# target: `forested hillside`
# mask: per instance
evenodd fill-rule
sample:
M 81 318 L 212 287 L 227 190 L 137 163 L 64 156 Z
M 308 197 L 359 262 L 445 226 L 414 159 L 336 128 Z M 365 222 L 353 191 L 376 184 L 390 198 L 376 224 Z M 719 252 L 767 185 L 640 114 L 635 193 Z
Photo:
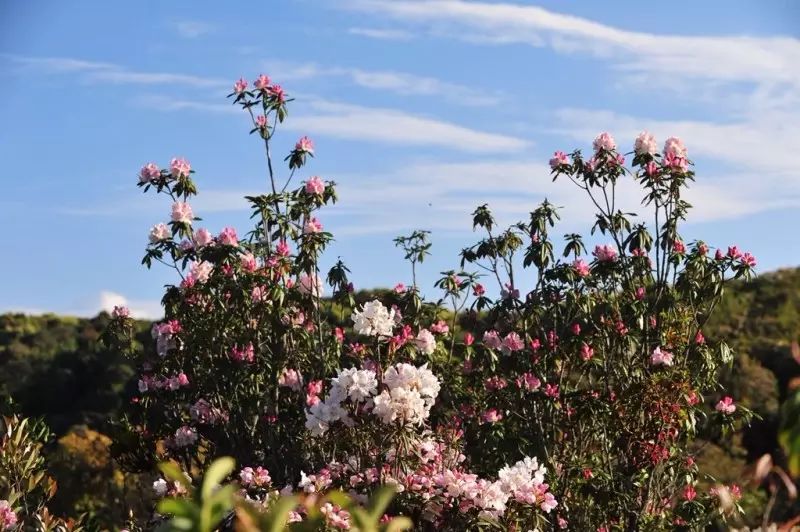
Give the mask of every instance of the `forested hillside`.
M 55 435 L 47 451 L 53 464 L 52 469 L 62 487 L 55 510 L 91 512 L 101 523 L 120 522 L 124 520 L 126 506 L 146 505 L 148 501 L 138 489 L 149 480 L 123 475 L 114 465 L 109 451 L 108 422 L 131 395 L 136 383 L 136 371 L 124 357 L 105 348 L 101 338 L 109 317 L 105 314 L 89 319 L 50 315 L 36 316 L 8 314 L 0 316 L 0 396 L 14 401 L 3 406 L 4 410 L 44 419 Z M 777 440 L 780 404 L 786 397 L 792 380 L 800 376 L 800 365 L 792 356 L 792 343 L 800 339 L 800 268 L 766 273 L 747 284 L 739 283 L 729 290 L 704 330 L 705 335 L 716 340 L 725 338 L 736 355 L 733 371 L 725 377 L 726 387 L 744 405 L 754 410 L 761 418 L 740 436 L 733 439 L 717 439 L 698 449 L 698 459 L 703 470 L 722 481 L 740 483 L 747 495 L 745 502 L 752 514 L 760 513 L 768 498 L 766 491 L 745 483 L 749 480 L 747 465 L 766 453 L 772 454 L 778 465 L 783 459 Z M 137 338 L 140 343 L 151 343 L 149 323 L 137 322 Z M 779 497 L 774 518 L 791 515 L 790 503 Z M 754 522 L 760 521 L 760 515 L 750 515 Z M 368 299 L 359 293 L 357 299 Z

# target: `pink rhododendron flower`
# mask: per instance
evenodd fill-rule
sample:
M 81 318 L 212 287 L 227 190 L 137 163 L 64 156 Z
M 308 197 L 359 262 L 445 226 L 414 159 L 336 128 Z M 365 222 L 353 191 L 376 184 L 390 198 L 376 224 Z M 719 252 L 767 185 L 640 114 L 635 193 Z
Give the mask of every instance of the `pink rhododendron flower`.
M 314 153 L 314 145 L 313 141 L 306 136 L 302 136 L 297 142 L 295 146 L 295 150 L 299 152 L 307 153 L 312 154 Z
M 209 278 L 214 268 L 213 264 L 207 261 L 193 263 L 190 270 L 190 274 L 197 282 L 202 283 L 206 282 Z
M 271 82 L 269 77 L 261 73 L 258 78 L 254 82 L 254 87 L 259 90 L 263 91 L 267 90 Z
M 268 87 L 268 92 L 271 98 L 272 98 L 279 103 L 283 103 L 286 99 L 286 95 L 284 90 L 279 84 L 275 84 Z
M 517 383 L 518 387 L 523 388 L 528 391 L 535 391 L 541 387 L 541 381 L 536 376 L 529 372 L 524 373 L 524 374 L 517 378 Z
M 663 350 L 659 347 L 655 348 L 651 355 L 650 361 L 652 365 L 657 366 L 662 365 L 669 366 L 673 366 L 673 354 L 667 351 Z
M 595 152 L 602 150 L 610 151 L 616 149 L 616 143 L 613 137 L 607 132 L 603 132 L 597 136 L 593 142 L 593 147 Z
M 124 319 L 130 317 L 130 309 L 126 306 L 114 306 L 112 313 L 112 317 L 119 319 Z
M 634 295 L 635 299 L 640 301 L 645 299 L 646 293 L 646 292 L 644 287 L 638 287 L 635 291 Z
M 316 176 L 312 176 L 305 184 L 304 189 L 307 194 L 312 195 L 321 195 L 325 189 L 325 185 L 323 181 L 320 177 Z
M 428 355 L 432 354 L 435 350 L 436 346 L 436 341 L 434 336 L 428 329 L 421 329 L 414 340 L 414 344 L 423 354 Z
M 318 233 L 322 231 L 324 226 L 319 222 L 317 218 L 313 217 L 305 221 L 303 229 L 303 234 L 309 234 Z
M 701 345 L 705 344 L 705 338 L 701 330 L 698 330 L 694 340 L 696 344 Z
M 275 251 L 278 256 L 285 257 L 289 256 L 291 254 L 291 250 L 287 242 L 282 240 L 276 245 L 276 249 Z
M 663 153 L 665 157 L 669 155 L 673 155 L 674 157 L 683 158 L 683 159 L 687 158 L 688 152 L 683 142 L 680 138 L 676 137 L 669 137 L 664 144 Z
M 732 259 L 736 260 L 741 258 L 742 254 L 738 247 L 734 245 L 735 246 L 729 246 L 727 252 L 727 256 Z
M 444 320 L 440 320 L 433 324 L 432 324 L 430 328 L 431 332 L 438 334 L 449 334 L 449 327 Z
M 163 223 L 159 223 L 152 227 L 149 233 L 149 239 L 150 243 L 156 243 L 170 238 L 171 234 L 168 226 Z
M 612 262 L 616 260 L 617 256 L 617 250 L 611 245 L 608 244 L 604 245 L 597 245 L 594 250 L 593 254 L 597 259 L 598 261 L 605 262 Z
M 688 169 L 688 161 L 686 158 L 680 157 L 672 153 L 668 153 L 664 156 L 663 163 L 665 167 L 675 171 L 684 172 Z
M 516 332 L 511 332 L 506 335 L 502 342 L 502 349 L 506 354 L 524 349 L 524 342 Z
M 468 332 L 466 332 L 464 336 L 464 344 L 467 346 L 471 346 L 474 342 L 474 337 L 472 333 Z
M 496 375 L 489 378 L 484 381 L 484 385 L 487 390 L 492 391 L 501 390 L 506 388 L 508 384 L 507 380 L 502 377 Z
M 588 276 L 590 272 L 590 268 L 588 264 L 582 259 L 579 258 L 572 262 L 572 266 L 576 272 L 579 276 L 584 277 Z
M 254 351 L 254 345 L 251 343 L 249 343 L 243 347 L 235 346 L 232 348 L 229 354 L 231 359 L 237 362 L 242 362 L 253 363 L 255 354 Z
M 747 252 L 746 252 L 742 254 L 741 259 L 741 263 L 746 266 L 753 268 L 755 267 L 757 263 L 755 258 L 751 253 Z
M 139 179 L 140 183 L 144 183 L 151 182 L 159 178 L 161 174 L 161 172 L 159 168 L 156 164 L 151 162 L 144 165 L 141 169 L 139 175 Z
M 407 287 L 402 283 L 397 283 L 393 289 L 393 291 L 397 294 L 402 294 L 407 291 Z
M 10 504 L 7 500 L 0 500 L 0 531 L 11 530 L 15 528 L 18 522 L 18 518 Z
M 581 347 L 581 354 L 580 352 L 581 357 L 584 361 L 588 361 L 589 360 L 593 357 L 594 353 L 594 351 L 592 347 L 585 343 L 583 343 Z
M 172 210 L 171 217 L 172 221 L 178 223 L 191 224 L 194 217 L 191 206 L 185 202 L 175 202 L 172 206 Z
M 493 349 L 498 349 L 502 346 L 502 342 L 497 331 L 491 330 L 485 332 L 483 336 L 483 344 L 487 347 Z
M 659 168 L 657 164 L 653 161 L 649 161 L 645 166 L 645 173 L 648 177 L 652 177 L 658 174 L 659 170 Z
M 243 270 L 250 272 L 254 272 L 257 268 L 257 261 L 255 256 L 251 252 L 247 252 L 242 254 L 240 258 L 240 263 Z
M 251 300 L 255 303 L 267 301 L 269 297 L 269 289 L 265 286 L 255 286 L 251 291 Z
M 239 94 L 243 93 L 247 88 L 248 84 L 248 82 L 242 78 L 241 78 L 235 82 L 233 87 L 234 93 Z
M 481 413 L 481 419 L 483 423 L 495 423 L 503 419 L 503 414 L 495 408 L 491 408 Z
M 686 252 L 686 248 L 684 243 L 679 239 L 678 239 L 673 242 L 673 251 L 678 254 L 683 254 Z
M 235 228 L 229 227 L 225 227 L 218 236 L 218 242 L 223 245 L 234 246 L 238 246 L 239 242 L 237 233 Z
M 193 238 L 194 244 L 198 249 L 200 249 L 213 243 L 213 238 L 212 234 L 206 228 L 201 228 L 194 232 Z
M 302 391 L 303 383 L 302 375 L 297 370 L 285 367 L 278 379 L 278 384 L 281 386 L 286 387 L 295 391 Z
M 182 372 L 178 374 L 177 379 L 178 384 L 182 387 L 184 386 L 188 386 L 189 384 L 189 380 L 186 374 Z
M 170 162 L 170 169 L 171 175 L 175 178 L 179 178 L 180 176 L 189 177 L 191 170 L 191 165 L 186 159 L 182 158 L 173 158 Z
M 559 386 L 556 384 L 551 384 L 549 383 L 545 385 L 545 395 L 554 399 L 558 398 L 560 394 L 559 390 Z
M 581 331 L 581 327 L 579 323 L 573 323 L 572 327 L 571 325 L 571 330 L 574 335 L 580 335 Z
M 482 284 L 478 283 L 475 283 L 473 287 L 473 293 L 476 297 L 480 297 L 484 295 L 485 293 L 485 289 Z
M 720 412 L 724 414 L 729 415 L 733 414 L 736 410 L 736 406 L 733 399 L 729 396 L 725 396 L 716 404 L 715 409 Z
M 267 127 L 267 117 L 264 115 L 257 115 L 255 119 L 255 123 L 257 127 L 263 129 Z
M 646 154 L 651 155 L 655 155 L 658 150 L 657 143 L 654 136 L 648 132 L 644 131 L 637 136 L 634 145 L 634 152 L 638 155 L 642 155 Z
M 556 151 L 553 156 L 549 161 L 550 167 L 554 170 L 558 168 L 563 165 L 568 165 L 569 161 L 568 157 L 564 152 L 560 151 Z
M 683 491 L 683 496 L 685 500 L 690 501 L 694 500 L 695 499 L 697 494 L 695 489 L 694 487 L 690 485 L 686 485 Z

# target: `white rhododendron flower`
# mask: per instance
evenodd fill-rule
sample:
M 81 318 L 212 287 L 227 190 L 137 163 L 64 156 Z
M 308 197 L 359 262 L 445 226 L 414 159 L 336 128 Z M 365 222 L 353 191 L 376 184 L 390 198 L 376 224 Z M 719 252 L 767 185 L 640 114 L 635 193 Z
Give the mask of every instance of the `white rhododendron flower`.
M 428 355 L 432 354 L 434 352 L 436 345 L 436 341 L 434 336 L 429 330 L 425 329 L 421 329 L 414 340 L 414 343 L 416 346 L 423 354 Z
M 379 300 L 374 300 L 364 304 L 361 310 L 355 310 L 352 317 L 356 333 L 367 336 L 390 337 L 394 326 L 394 311 L 387 309 Z

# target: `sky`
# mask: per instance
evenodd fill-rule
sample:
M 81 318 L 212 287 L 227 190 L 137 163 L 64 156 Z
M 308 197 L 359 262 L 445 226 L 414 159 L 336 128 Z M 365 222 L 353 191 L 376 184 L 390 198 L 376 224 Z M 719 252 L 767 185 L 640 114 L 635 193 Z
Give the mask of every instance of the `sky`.
M 136 186 L 138 169 L 150 160 L 164 167 L 174 155 L 191 160 L 200 194 L 192 203 L 202 226 L 216 232 L 229 224 L 247 232 L 249 211 L 243 195 L 267 192 L 263 154 L 244 114 L 225 99 L 236 79 L 267 74 L 293 97 L 287 122 L 276 134 L 276 152 L 286 154 L 301 134 L 314 138 L 317 153 L 300 178 L 316 175 L 336 181 L 341 202 L 320 212 L 320 220 L 336 237 L 322 264 L 332 265 L 339 256 L 349 265 L 357 289 L 409 282 L 410 271 L 391 239 L 416 229 L 432 230 L 432 255 L 421 267 L 421 282 L 429 294 L 440 271 L 458 267 L 458 251 L 474 242 L 470 214 L 476 205 L 488 203 L 503 224 L 521 220 L 545 198 L 564 209 L 555 233 L 588 232 L 593 212 L 579 189 L 551 180 L 547 161 L 555 150 L 591 149 L 592 138 L 608 130 L 628 152 L 638 131 L 649 130 L 661 141 L 674 134 L 685 140 L 698 177 L 686 196 L 694 207 L 682 232 L 685 240 L 701 238 L 714 246 L 738 245 L 756 255 L 761 272 L 800 264 L 800 175 L 796 162 L 800 133 L 800 3 L 789 1 L 627 2 L 559 1 L 503 3 L 454 0 L 288 0 L 239 3 L 200 1 L 79 2 L 0 0 L 0 217 L 0 311 L 53 312 L 86 316 L 125 303 L 140 317 L 158 317 L 164 284 L 177 282 L 167 269 L 140 266 L 150 226 L 169 218 L 169 198 L 143 194 Z M 625 182 L 620 191 L 625 206 L 637 211 L 641 193 L 633 182 Z

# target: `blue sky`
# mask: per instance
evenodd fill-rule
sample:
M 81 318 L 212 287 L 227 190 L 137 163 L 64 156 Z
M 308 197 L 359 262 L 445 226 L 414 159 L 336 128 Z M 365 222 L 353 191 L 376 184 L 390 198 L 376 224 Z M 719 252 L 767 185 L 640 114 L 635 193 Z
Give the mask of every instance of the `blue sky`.
M 589 148 L 596 133 L 608 129 L 627 150 L 640 129 L 652 130 L 660 141 L 675 134 L 686 141 L 699 178 L 688 197 L 695 206 L 683 235 L 721 246 L 733 243 L 756 254 L 761 271 L 800 264 L 800 178 L 795 157 L 800 141 L 800 5 L 795 2 L 527 2 L 511 3 L 446 0 L 290 0 L 239 4 L 200 1 L 82 2 L 9 1 L 0 3 L 0 218 L 4 234 L 0 267 L 0 310 L 50 311 L 86 315 L 124 301 L 140 316 L 156 316 L 163 285 L 175 281 L 167 271 L 139 266 L 149 227 L 169 217 L 169 201 L 141 194 L 135 186 L 138 167 L 152 160 L 164 166 L 173 155 L 191 160 L 201 192 L 193 207 L 214 233 L 228 224 L 247 230 L 247 206 L 241 196 L 266 190 L 263 156 L 245 118 L 224 100 L 234 79 L 267 73 L 296 98 L 278 146 L 284 152 L 304 133 L 315 139 L 318 155 L 304 171 L 339 182 L 340 203 L 322 213 L 322 221 L 338 238 L 325 259 L 329 265 L 340 255 L 351 267 L 357 287 L 390 286 L 410 276 L 391 240 L 418 227 L 433 230 L 433 255 L 422 269 L 422 282 L 431 285 L 439 271 L 457 266 L 457 251 L 474 240 L 468 215 L 476 205 L 487 201 L 504 223 L 521 219 L 545 197 L 564 208 L 559 234 L 589 229 L 591 210 L 577 190 L 550 181 L 547 161 L 555 149 Z M 634 209 L 640 193 L 629 184 L 621 194 Z

